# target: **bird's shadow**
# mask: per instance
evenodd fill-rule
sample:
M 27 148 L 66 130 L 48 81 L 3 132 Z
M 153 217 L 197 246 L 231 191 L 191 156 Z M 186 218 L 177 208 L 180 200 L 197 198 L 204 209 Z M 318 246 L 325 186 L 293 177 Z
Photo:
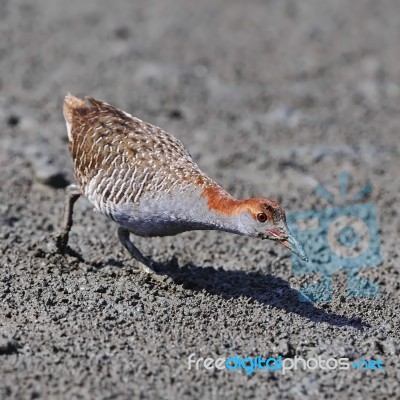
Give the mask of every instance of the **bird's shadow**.
M 266 306 L 282 309 L 288 312 L 295 313 L 316 323 L 327 323 L 334 326 L 354 328 L 360 330 L 370 327 L 359 318 L 349 318 L 327 311 L 311 302 L 303 302 L 299 300 L 299 292 L 290 286 L 286 280 L 266 273 L 258 272 L 248 272 L 241 270 L 225 270 L 221 268 L 216 269 L 212 267 L 200 267 L 190 263 L 179 268 L 176 258 L 172 258 L 169 262 L 157 263 L 157 272 L 161 275 L 168 276 L 176 284 L 181 285 L 186 289 L 197 291 L 205 290 L 208 294 L 217 295 L 227 300 L 245 297 Z M 326 302 L 322 307 L 330 306 Z
M 221 267 L 217 268 L 211 267 L 201 267 L 191 263 L 179 267 L 176 257 L 172 257 L 170 260 L 160 263 L 153 262 L 154 269 L 158 273 L 154 276 L 150 275 L 146 278 L 158 281 L 157 277 L 164 276 L 169 277 L 176 285 L 181 285 L 186 289 L 197 291 L 205 290 L 209 294 L 220 296 L 227 300 L 243 297 L 267 306 L 281 309 L 298 315 L 316 323 L 326 323 L 333 326 L 346 327 L 363 330 L 371 326 L 358 318 L 348 318 L 335 313 L 323 310 L 329 307 L 329 303 L 324 303 L 318 307 L 313 303 L 300 301 L 299 291 L 291 287 L 287 281 L 279 277 L 264 272 L 247 272 L 243 270 L 225 270 Z M 107 265 L 123 268 L 126 263 L 112 258 L 107 261 Z M 104 263 L 96 263 L 96 269 L 100 269 L 105 266 Z

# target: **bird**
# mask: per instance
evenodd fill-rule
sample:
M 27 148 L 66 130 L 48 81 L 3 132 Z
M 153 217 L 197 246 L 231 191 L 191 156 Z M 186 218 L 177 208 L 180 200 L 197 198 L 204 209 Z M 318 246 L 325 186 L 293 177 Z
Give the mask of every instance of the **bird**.
M 169 236 L 192 230 L 217 230 L 277 242 L 288 248 L 303 260 L 308 261 L 304 248 L 289 231 L 284 210 L 278 202 L 264 197 L 237 199 L 202 171 L 181 142 L 172 135 L 157 126 L 143 121 L 103 101 L 90 97 L 83 99 L 67 94 L 64 101 L 63 111 L 68 133 L 69 149 L 72 157 L 75 182 L 66 188 L 64 212 L 58 243 L 60 249 L 66 249 L 72 224 L 73 207 L 79 196 L 85 196 L 97 211 L 116 223 L 118 237 L 121 243 L 147 273 L 157 273 L 154 262 L 148 257 L 144 256 L 131 239 L 131 234 L 142 237 Z

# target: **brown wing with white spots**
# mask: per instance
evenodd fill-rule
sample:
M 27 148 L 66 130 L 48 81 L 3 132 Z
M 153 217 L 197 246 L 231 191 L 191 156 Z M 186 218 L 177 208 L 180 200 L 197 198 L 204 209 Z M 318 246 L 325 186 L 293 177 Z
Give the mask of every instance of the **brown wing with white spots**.
M 116 204 L 130 202 L 138 202 L 145 193 L 155 194 L 161 190 L 167 192 L 175 187 L 181 188 L 192 185 L 201 186 L 205 185 L 208 179 L 200 170 L 180 141 L 161 129 L 153 125 L 142 121 L 101 101 L 91 98 L 87 98 L 88 104 L 77 98 L 69 95 L 65 99 L 64 112 L 69 127 L 70 149 L 74 164 L 74 173 L 77 181 L 87 194 L 97 197 L 100 202 L 110 201 Z

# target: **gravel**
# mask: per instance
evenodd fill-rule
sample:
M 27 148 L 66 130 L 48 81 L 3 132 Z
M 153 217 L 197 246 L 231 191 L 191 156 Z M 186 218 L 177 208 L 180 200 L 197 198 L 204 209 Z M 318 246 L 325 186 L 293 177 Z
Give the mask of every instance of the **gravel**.
M 397 398 L 399 374 L 399 269 L 400 67 L 398 1 L 337 0 L 269 1 L 205 0 L 107 1 L 15 0 L 1 2 L 0 21 L 0 315 L 0 399 L 11 399 L 254 398 Z M 300 288 L 321 278 L 316 274 L 294 274 L 288 250 L 271 243 L 215 232 L 192 232 L 169 238 L 135 239 L 139 248 L 162 265 L 160 278 L 134 273 L 135 263 L 119 244 L 114 224 L 95 212 L 85 198 L 76 203 L 70 246 L 81 258 L 55 252 L 53 236 L 60 226 L 65 186 L 73 180 L 62 108 L 65 93 L 98 97 L 169 131 L 183 141 L 203 170 L 238 197 L 264 195 L 280 201 L 288 212 L 325 208 L 329 203 L 314 192 L 321 183 L 335 195 L 339 194 L 338 176 L 343 172 L 350 174 L 349 193 L 354 194 L 370 181 L 374 187 L 368 201 L 377 205 L 384 263 L 359 270 L 358 275 L 379 285 L 380 295 L 374 298 L 348 297 L 346 270 L 334 272 L 332 302 L 316 303 L 298 301 Z M 347 358 L 352 362 L 374 359 L 384 361 L 384 371 L 301 369 L 289 371 L 235 371 L 188 367 L 188 357 L 194 353 L 194 358 L 264 357 Z

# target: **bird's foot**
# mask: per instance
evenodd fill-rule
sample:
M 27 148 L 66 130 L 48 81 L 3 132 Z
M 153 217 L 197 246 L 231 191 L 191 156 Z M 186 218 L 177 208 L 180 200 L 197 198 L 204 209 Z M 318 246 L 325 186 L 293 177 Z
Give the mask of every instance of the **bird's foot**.
M 52 233 L 50 242 L 48 242 L 47 248 L 51 254 L 60 254 L 65 258 L 66 255 L 70 256 L 77 259 L 81 262 L 85 261 L 80 254 L 71 248 L 68 244 L 68 233 L 62 232 Z
M 165 274 L 161 274 L 159 268 L 160 264 L 146 257 L 145 256 L 143 261 L 138 262 L 138 266 L 136 268 L 133 272 L 138 274 L 142 273 L 144 277 L 145 277 L 158 282 L 163 285 L 169 285 L 174 284 L 173 279 L 169 276 Z
M 67 246 L 68 239 L 68 235 L 67 235 L 63 232 L 56 232 L 51 235 L 51 238 L 54 246 L 54 250 L 59 251 L 57 252 L 63 253 L 65 250 Z
M 150 275 L 157 275 L 158 273 L 156 269 L 156 263 L 150 259 L 145 257 L 139 260 L 136 257 L 136 262 L 137 260 L 138 264 L 133 270 L 134 273 L 139 273 L 143 272 Z

